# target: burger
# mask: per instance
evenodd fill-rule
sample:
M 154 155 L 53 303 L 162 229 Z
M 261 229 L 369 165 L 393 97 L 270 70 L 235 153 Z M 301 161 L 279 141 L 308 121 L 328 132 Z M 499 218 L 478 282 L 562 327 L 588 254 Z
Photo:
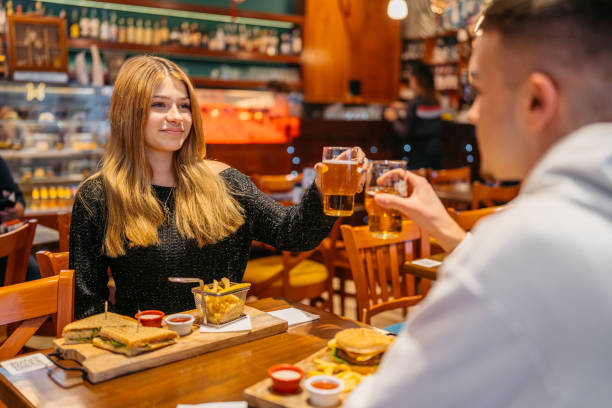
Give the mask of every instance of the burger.
M 363 328 L 356 328 L 354 329 L 346 329 L 337 333 L 334 338 L 328 344 L 331 350 L 331 356 L 336 360 L 340 362 L 365 369 L 360 371 L 368 371 L 368 368 L 376 369 L 384 353 L 393 341 L 391 337 L 373 329 Z

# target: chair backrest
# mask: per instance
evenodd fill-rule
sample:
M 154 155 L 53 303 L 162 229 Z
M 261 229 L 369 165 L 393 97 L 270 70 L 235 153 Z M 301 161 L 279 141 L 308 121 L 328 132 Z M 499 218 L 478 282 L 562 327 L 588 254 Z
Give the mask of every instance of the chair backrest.
M 8 233 L 0 235 L 0 258 L 7 257 L 5 276 L 3 284 L 5 286 L 20 283 L 25 281 L 29 258 L 31 251 L 37 223 L 37 220 L 32 219 L 25 222 L 24 225 Z
M 487 207 L 504 204 L 512 200 L 518 195 L 520 188 L 520 184 L 509 186 L 491 186 L 475 181 L 472 185 L 472 209 L 478 209 L 481 202 Z
M 74 270 L 64 270 L 57 276 L 50 277 L 3 287 L 0 287 L 0 325 L 22 322 L 11 334 L 0 347 L 0 361 L 13 357 L 17 354 L 31 337 L 51 315 L 57 313 L 56 337 L 60 337 L 63 327 L 72 321 L 73 317 L 74 295 Z
M 288 174 L 278 175 L 265 175 L 255 174 L 251 176 L 252 180 L 259 189 L 266 194 L 278 192 L 288 192 L 292 191 L 296 183 L 301 182 L 302 178 L 302 174 L 301 173 L 297 175 Z
M 57 214 L 57 222 L 59 237 L 59 251 L 64 252 L 69 251 L 69 239 L 71 216 L 71 212 L 61 212 Z
M 428 179 L 431 184 L 449 184 L 461 182 L 470 183 L 471 181 L 471 168 L 468 166 L 458 168 L 450 169 L 442 169 L 438 170 L 432 169 L 427 169 Z
M 36 251 L 36 257 L 42 277 L 44 278 L 54 276 L 59 274 L 61 270 L 68 269 L 69 267 L 69 252 L 63 252 L 53 253 L 49 251 Z
M 478 221 L 482 218 L 497 212 L 504 210 L 507 206 L 504 205 L 500 206 L 496 206 L 473 210 L 458 211 L 453 208 L 446 208 L 452 218 L 466 231 L 470 231 Z
M 429 288 L 430 282 L 425 279 L 421 281 L 419 291 L 414 276 L 403 273 L 403 266 L 406 261 L 429 256 L 430 252 L 429 236 L 413 221 L 404 220 L 402 224 L 402 231 L 399 237 L 390 239 L 381 239 L 373 237 L 370 233 L 368 225 L 355 227 L 345 224 L 341 225 L 341 230 L 349 260 L 356 290 L 359 315 L 362 322 L 369 323 L 372 316 L 381 312 L 396 308 L 403 308 L 417 304 L 424 296 Z

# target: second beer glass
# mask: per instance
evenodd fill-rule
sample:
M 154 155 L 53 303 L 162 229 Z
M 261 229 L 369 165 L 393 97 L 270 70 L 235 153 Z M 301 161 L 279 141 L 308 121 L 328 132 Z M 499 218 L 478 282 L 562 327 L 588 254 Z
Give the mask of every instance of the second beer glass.
M 361 179 L 360 166 L 358 155 L 358 149 L 347 147 L 324 147 L 322 161 L 323 167 L 321 178 L 321 186 L 324 197 L 324 214 L 334 216 L 348 216 L 353 214 L 355 194 L 359 191 Z
M 380 176 L 394 169 L 406 169 L 406 161 L 394 161 L 382 160 L 380 161 L 371 161 L 366 180 L 365 203 L 365 207 L 368 214 L 368 222 L 370 233 L 375 237 L 385 239 L 398 237 L 402 229 L 402 215 L 398 210 L 386 209 L 377 205 L 374 199 L 376 194 L 383 193 L 405 196 L 407 195 L 407 190 L 406 183 L 403 178 L 399 176 L 391 178 L 380 184 L 376 183 Z

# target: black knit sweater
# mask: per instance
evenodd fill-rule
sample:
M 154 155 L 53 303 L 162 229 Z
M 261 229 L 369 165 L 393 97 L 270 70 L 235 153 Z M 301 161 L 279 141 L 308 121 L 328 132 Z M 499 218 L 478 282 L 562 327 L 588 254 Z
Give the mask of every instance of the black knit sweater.
M 233 234 L 216 243 L 199 248 L 195 240 L 188 240 L 181 237 L 174 221 L 174 196 L 170 187 L 152 186 L 157 198 L 163 203 L 169 198 L 167 204 L 170 214 L 158 230 L 161 243 L 155 246 L 126 248 L 126 254 L 113 259 L 102 254 L 107 212 L 103 183 L 101 178 L 90 180 L 81 186 L 73 206 L 70 235 L 70 267 L 75 269 L 76 282 L 75 299 L 75 318 L 81 318 L 104 311 L 104 301 L 109 298 L 107 269 L 109 265 L 116 284 L 116 305 L 109 305 L 110 310 L 126 315 L 132 315 L 139 310 L 158 309 L 168 314 L 192 309 L 196 306 L 190 289 L 195 285 L 173 283 L 168 281 L 168 277 L 198 277 L 207 282 L 225 277 L 235 282 L 241 282 L 248 259 L 251 241 L 258 240 L 283 250 L 302 251 L 315 248 L 329 232 L 336 218 L 323 215 L 321 201 L 314 183 L 306 192 L 301 202 L 293 207 L 284 207 L 258 190 L 248 177 L 230 167 L 219 174 L 234 197 L 245 210 L 245 223 Z

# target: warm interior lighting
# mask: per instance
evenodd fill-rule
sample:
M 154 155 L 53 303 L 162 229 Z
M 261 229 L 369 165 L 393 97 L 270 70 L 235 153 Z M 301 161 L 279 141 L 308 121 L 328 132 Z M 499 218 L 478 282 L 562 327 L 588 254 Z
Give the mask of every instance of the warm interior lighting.
M 247 121 L 251 119 L 251 114 L 249 112 L 243 111 L 244 112 L 240 112 L 238 118 L 243 121 Z
M 258 111 L 259 112 L 254 113 L 254 119 L 259 121 L 263 119 L 263 113 Z
M 219 117 L 220 113 L 218 109 L 212 109 L 210 113 L 210 116 L 214 118 Z
M 406 0 L 390 0 L 388 4 L 387 11 L 389 17 L 393 19 L 399 20 L 403 19 L 407 16 L 408 12 Z

